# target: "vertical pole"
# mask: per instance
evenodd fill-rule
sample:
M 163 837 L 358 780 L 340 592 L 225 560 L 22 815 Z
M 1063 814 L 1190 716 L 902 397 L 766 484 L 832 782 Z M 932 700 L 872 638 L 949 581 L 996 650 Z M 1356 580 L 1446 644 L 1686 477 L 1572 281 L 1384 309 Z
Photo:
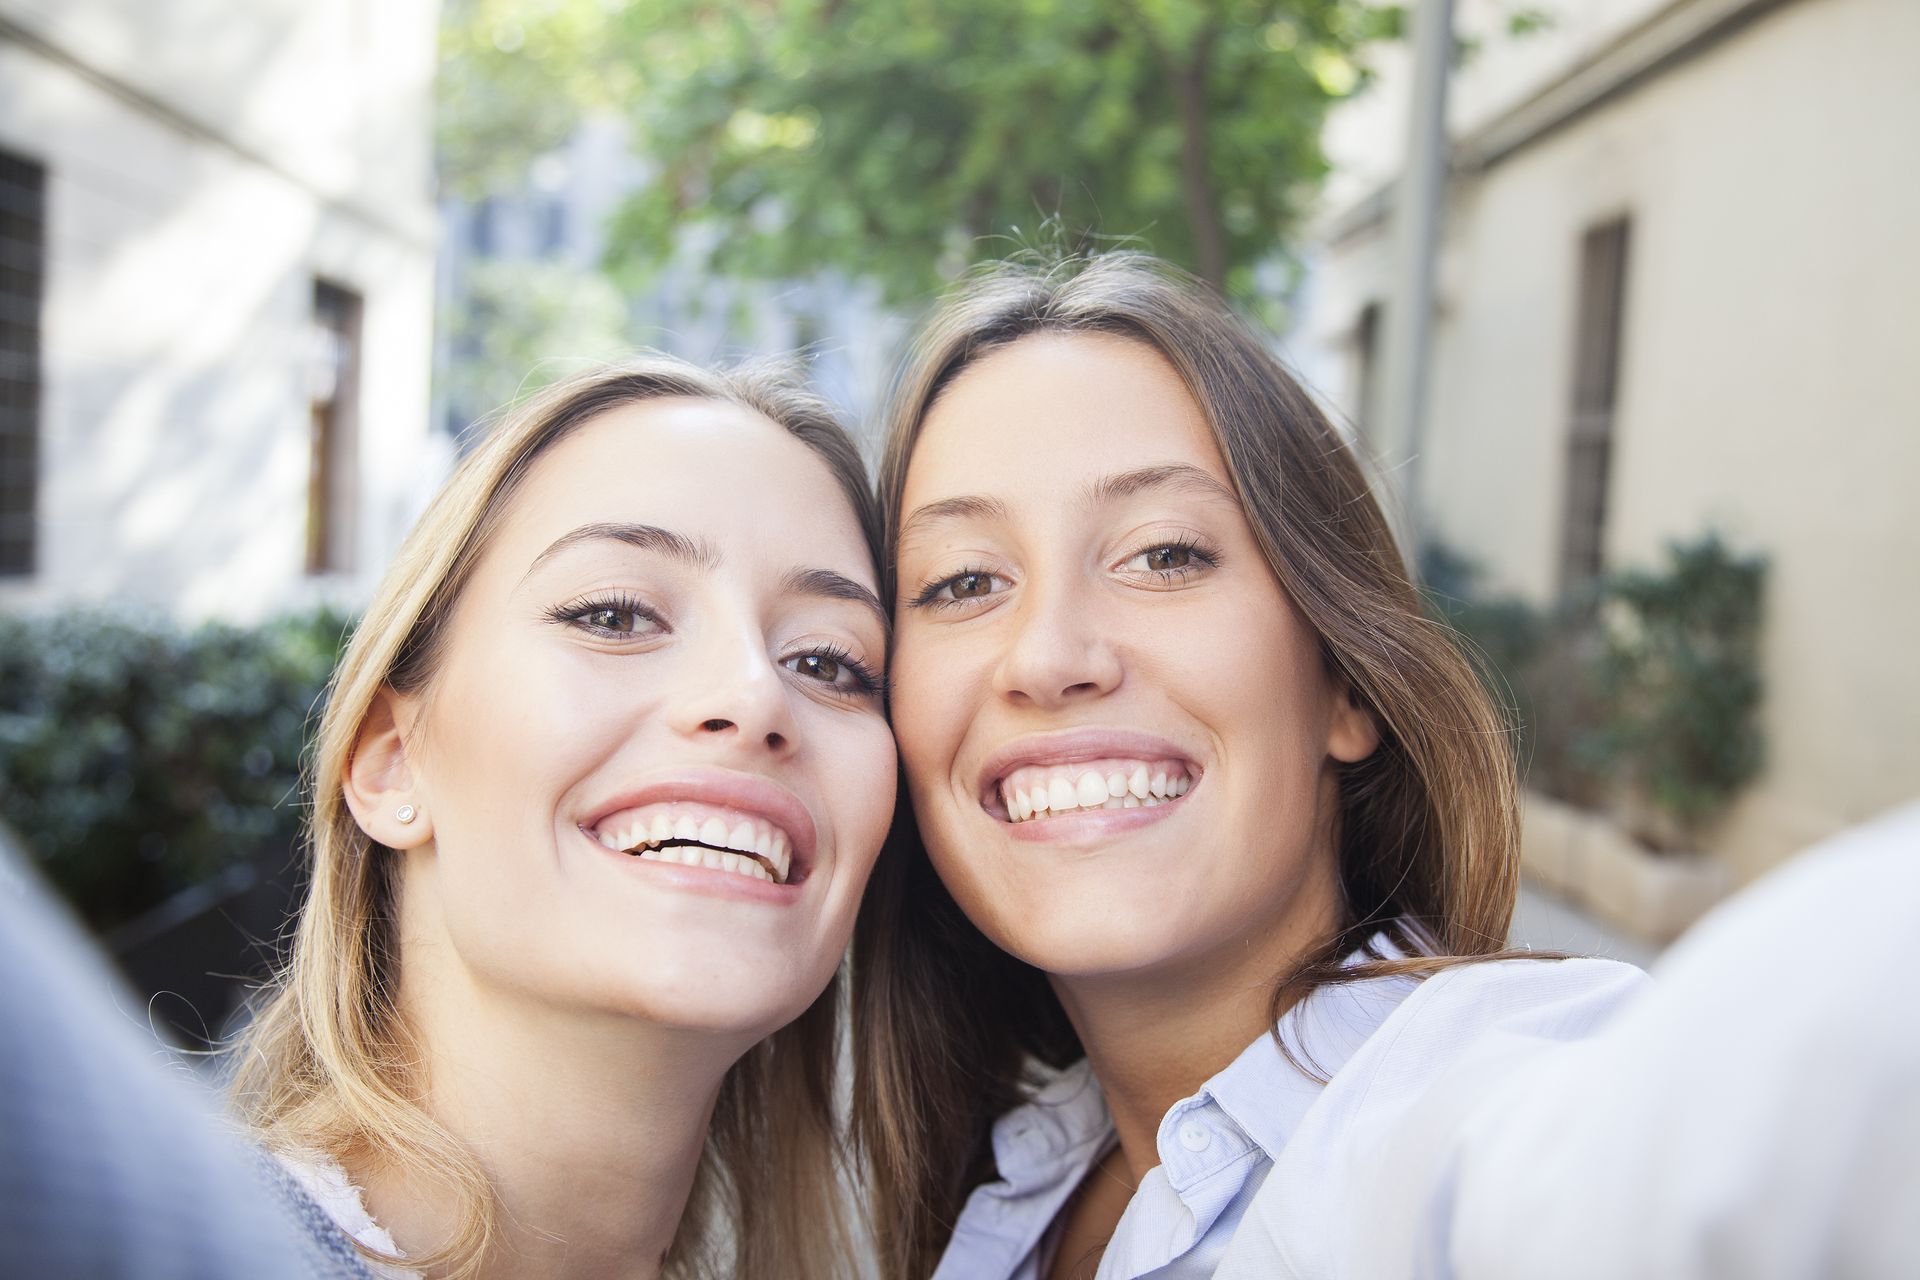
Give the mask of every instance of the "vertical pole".
M 1417 0 L 1413 13 L 1413 76 L 1405 166 L 1391 207 L 1394 281 L 1388 298 L 1383 398 L 1391 469 L 1398 475 L 1403 546 L 1417 561 L 1419 541 L 1425 532 L 1420 490 L 1421 464 L 1428 390 L 1437 251 L 1447 175 L 1446 111 L 1449 69 L 1453 52 L 1452 0 Z

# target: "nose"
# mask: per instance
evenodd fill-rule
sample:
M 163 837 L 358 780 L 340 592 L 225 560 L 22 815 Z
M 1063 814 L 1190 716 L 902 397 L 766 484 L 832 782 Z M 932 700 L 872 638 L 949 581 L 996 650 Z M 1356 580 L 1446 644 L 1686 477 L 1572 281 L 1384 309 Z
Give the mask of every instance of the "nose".
M 704 635 L 695 660 L 686 668 L 683 688 L 674 701 L 670 717 L 674 729 L 685 738 L 719 743 L 724 740 L 739 748 L 784 752 L 792 746 L 794 735 L 788 690 L 757 629 L 742 628 L 732 635 Z
M 1123 669 L 1113 627 L 1105 625 L 1096 604 L 1078 591 L 1048 587 L 1043 581 L 1030 581 L 1011 619 L 1012 632 L 995 674 L 996 691 L 1011 700 L 1039 707 L 1056 707 L 1110 693 L 1120 685 Z

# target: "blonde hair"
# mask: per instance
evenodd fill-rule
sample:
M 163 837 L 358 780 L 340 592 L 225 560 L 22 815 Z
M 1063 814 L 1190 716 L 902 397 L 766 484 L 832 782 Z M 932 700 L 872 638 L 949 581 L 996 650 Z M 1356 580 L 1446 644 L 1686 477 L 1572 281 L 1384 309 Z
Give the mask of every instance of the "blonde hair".
M 436 1253 L 407 1261 L 470 1275 L 495 1241 L 495 1200 L 487 1177 L 468 1149 L 422 1107 L 421 1054 L 395 1004 L 399 959 L 393 919 L 398 858 L 369 840 L 346 807 L 342 783 L 360 729 L 383 686 L 406 694 L 426 688 L 437 666 L 452 607 L 534 462 L 545 451 L 608 408 L 661 397 L 711 398 L 756 410 L 811 447 L 834 473 L 872 548 L 877 545 L 876 509 L 857 450 L 825 404 L 773 366 L 714 373 L 667 357 L 650 357 L 565 379 L 505 416 L 455 471 L 410 534 L 374 595 L 332 679 L 310 764 L 309 883 L 288 956 L 235 1047 L 230 1099 L 269 1148 L 375 1161 L 448 1186 L 465 1209 L 454 1234 Z M 693 1191 L 665 1268 L 669 1276 L 777 1275 L 820 1280 L 838 1274 L 849 1248 L 838 1198 L 842 1151 L 832 1114 L 840 978 L 796 1020 L 750 1051 L 725 1076 Z
M 1394 973 L 1423 973 L 1502 952 L 1517 887 L 1517 778 L 1506 723 L 1446 628 L 1428 618 L 1353 449 L 1254 332 L 1204 286 L 1171 266 L 1135 252 L 1046 264 L 995 264 L 950 296 L 921 333 L 894 390 L 879 484 L 887 532 L 886 591 L 896 593 L 891 557 L 912 450 L 930 408 L 956 377 L 981 357 L 1035 333 L 1107 334 L 1144 344 L 1171 363 L 1200 407 L 1269 569 L 1318 637 L 1324 661 L 1379 726 L 1380 745 L 1366 760 L 1340 767 L 1337 848 L 1344 912 L 1334 933 L 1287 974 L 1275 975 L 1273 1016 L 1316 986 Z M 1079 1041 L 1042 973 L 1000 952 L 970 923 L 941 884 L 903 806 L 856 925 L 853 985 L 856 1057 L 854 1132 L 869 1163 L 874 1230 L 887 1276 L 928 1274 L 970 1189 L 992 1177 L 991 1122 L 1022 1099 L 1030 1060 L 1061 1066 L 1081 1055 Z M 1342 960 L 1383 930 L 1409 959 L 1343 967 Z

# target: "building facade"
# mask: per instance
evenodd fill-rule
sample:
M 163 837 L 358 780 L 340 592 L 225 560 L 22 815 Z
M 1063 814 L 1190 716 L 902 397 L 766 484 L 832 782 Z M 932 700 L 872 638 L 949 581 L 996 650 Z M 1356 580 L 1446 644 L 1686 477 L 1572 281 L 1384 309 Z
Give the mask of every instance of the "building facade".
M 445 442 L 429 428 L 435 224 L 431 143 L 437 0 L 176 0 L 0 0 L 0 608 L 44 608 L 77 600 L 246 619 L 324 599 L 360 601 L 445 466 Z
M 1666 544 L 1712 531 L 1770 561 L 1763 634 L 1765 770 L 1712 837 L 1712 849 L 1747 880 L 1808 843 L 1920 794 L 1920 670 L 1911 659 L 1920 618 L 1920 383 L 1910 373 L 1920 342 L 1920 169 L 1908 155 L 1920 133 L 1920 81 L 1906 64 L 1920 37 L 1920 7 L 1909 0 L 1561 0 L 1544 35 L 1488 42 L 1457 77 L 1449 121 L 1453 170 L 1444 212 L 1428 410 L 1416 440 L 1369 439 L 1391 477 L 1414 477 L 1402 500 L 1434 538 L 1484 565 L 1496 586 L 1544 602 L 1597 571 L 1658 562 Z M 1332 401 L 1367 434 L 1379 370 L 1375 353 L 1392 282 L 1389 221 L 1405 100 L 1389 63 L 1378 95 L 1336 118 L 1328 141 L 1342 173 L 1320 226 L 1299 358 Z M 1498 6 L 1461 0 L 1462 24 L 1485 23 Z

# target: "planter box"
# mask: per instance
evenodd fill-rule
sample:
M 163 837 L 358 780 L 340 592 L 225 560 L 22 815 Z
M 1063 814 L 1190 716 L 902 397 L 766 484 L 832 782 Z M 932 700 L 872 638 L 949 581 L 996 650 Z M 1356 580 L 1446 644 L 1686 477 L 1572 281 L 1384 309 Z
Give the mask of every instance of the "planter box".
M 1654 854 L 1609 819 L 1530 792 L 1525 796 L 1521 858 L 1523 872 L 1534 882 L 1627 933 L 1653 943 L 1665 944 L 1687 929 L 1730 891 L 1732 878 L 1727 868 L 1717 861 L 1698 854 Z

